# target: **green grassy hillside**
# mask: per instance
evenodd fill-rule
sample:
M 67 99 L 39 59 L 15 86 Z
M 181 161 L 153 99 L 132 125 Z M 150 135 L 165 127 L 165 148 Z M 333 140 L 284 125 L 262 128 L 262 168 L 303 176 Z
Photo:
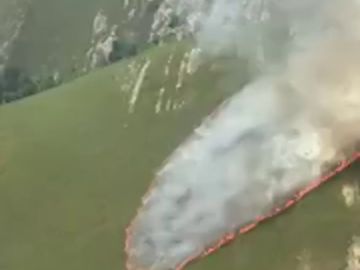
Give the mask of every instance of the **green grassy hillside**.
M 68 269 L 123 269 L 123 256 L 124 228 L 134 214 L 140 199 L 153 175 L 154 171 L 162 161 L 212 107 L 221 100 L 221 95 L 215 92 L 206 68 L 199 71 L 196 78 L 187 77 L 186 85 L 176 93 L 177 70 L 184 51 L 182 47 L 170 47 L 153 50 L 145 56 L 152 60 L 133 113 L 128 112 L 128 103 L 136 79 L 127 65 L 133 63 L 144 64 L 144 56 L 115 65 L 45 93 L 0 108 L 0 269 Z M 187 102 L 181 110 L 170 110 L 157 115 L 154 111 L 161 87 L 169 89 L 164 93 L 164 104 L 167 100 Z M 172 65 L 174 69 L 167 78 L 161 75 L 169 57 L 176 48 L 177 52 Z M 129 93 L 122 85 L 131 83 Z
M 182 86 L 176 88 L 180 63 L 187 48 L 183 45 L 171 45 L 164 47 L 156 48 L 134 59 L 118 63 L 55 89 L 11 104 L 0 107 L 0 270 L 124 270 L 124 229 L 133 216 L 143 194 L 161 163 L 172 151 L 213 108 L 230 93 L 220 90 L 223 85 L 221 78 L 222 66 L 206 63 L 193 75 L 186 74 Z M 359 203 L 347 208 L 341 192 L 344 182 L 353 187 L 358 180 L 359 168 L 355 168 L 327 185 L 288 213 L 272 221 L 253 232 L 240 238 L 231 246 L 188 268 L 193 270 L 284 269 L 309 269 L 334 270 L 345 269 L 347 252 L 353 236 L 360 233 Z M 137 75 L 141 74 L 142 69 L 145 76 L 141 88 L 136 88 Z M 169 75 L 165 76 L 167 64 L 171 55 L 175 56 L 169 66 Z M 239 76 L 234 85 L 239 85 L 243 79 Z M 305 268 L 309 262 L 314 268 Z M 161 107 L 158 99 L 162 95 Z M 144 66 L 148 60 L 150 66 Z

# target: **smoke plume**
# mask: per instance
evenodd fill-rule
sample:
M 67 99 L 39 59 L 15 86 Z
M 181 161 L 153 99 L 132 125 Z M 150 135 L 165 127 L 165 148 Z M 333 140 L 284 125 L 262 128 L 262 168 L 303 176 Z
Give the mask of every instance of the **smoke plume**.
M 347 155 L 347 150 L 355 146 L 360 136 L 360 4 L 353 0 L 344 1 L 340 0 L 251 0 L 242 2 L 237 0 L 191 1 L 172 2 L 174 9 L 185 18 L 192 18 L 191 22 L 196 24 L 193 34 L 205 58 L 229 55 L 249 59 L 256 67 L 254 74 L 255 79 L 228 100 L 196 130 L 192 136 L 177 149 L 158 173 L 157 178 L 148 194 L 144 197 L 142 206 L 128 231 L 127 251 L 128 255 L 128 270 L 166 270 L 179 268 L 190 258 L 198 256 L 228 233 L 233 232 L 269 211 L 320 176 L 328 166 L 337 162 Z

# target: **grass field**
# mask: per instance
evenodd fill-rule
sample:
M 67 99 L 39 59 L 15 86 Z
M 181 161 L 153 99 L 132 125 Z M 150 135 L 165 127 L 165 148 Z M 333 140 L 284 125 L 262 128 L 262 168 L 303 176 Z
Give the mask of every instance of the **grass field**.
M 176 88 L 180 63 L 187 46 L 180 44 L 155 48 L 135 58 L 103 69 L 47 92 L 4 106 L 0 108 L 0 270 L 124 270 L 124 230 L 133 216 L 143 194 L 161 163 L 207 114 L 231 92 L 220 90 L 223 85 L 221 78 L 222 68 L 206 62 L 194 75 L 186 75 L 182 87 Z M 354 235 L 360 234 L 360 203 L 347 208 L 342 195 L 342 187 L 346 182 L 350 187 L 359 184 L 359 165 L 354 167 L 319 190 L 286 214 L 261 226 L 255 231 L 238 239 L 235 243 L 212 256 L 190 266 L 191 270 L 256 270 L 269 269 L 280 270 L 307 269 L 336 270 L 345 269 L 348 248 Z M 150 63 L 136 100 L 136 77 L 148 59 Z M 174 56 L 169 68 L 169 76 L 164 75 L 170 55 Z M 162 99 L 162 106 L 158 106 L 161 87 L 165 89 Z M 129 114 L 129 100 L 135 101 L 133 111 Z M 243 80 L 241 75 L 238 79 L 235 85 L 239 85 Z M 156 114 L 156 108 L 160 108 L 162 112 Z

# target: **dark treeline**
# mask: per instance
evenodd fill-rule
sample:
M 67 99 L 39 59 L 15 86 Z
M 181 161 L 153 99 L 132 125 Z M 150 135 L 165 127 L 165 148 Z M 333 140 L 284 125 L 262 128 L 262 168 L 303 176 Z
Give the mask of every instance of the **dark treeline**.
M 30 76 L 24 71 L 21 68 L 12 66 L 5 66 L 0 72 L 0 103 L 2 104 L 7 103 L 29 96 L 54 87 L 60 84 L 62 80 L 60 80 L 53 75 L 45 76 Z M 129 57 L 135 56 L 138 52 L 138 48 L 136 44 L 126 43 L 115 40 L 112 45 L 112 50 L 109 56 L 109 62 L 114 63 L 123 59 Z M 76 70 L 72 71 L 76 73 Z
M 37 78 L 31 77 L 19 68 L 15 67 L 5 67 L 0 73 L 0 103 L 6 103 L 11 102 L 34 94 L 53 87 L 59 84 L 60 80 L 53 75 L 42 78 Z
M 35 76 L 31 76 L 25 71 L 22 68 L 14 66 L 5 66 L 4 68 L 0 68 L 0 104 L 8 103 L 43 91 L 54 87 L 63 82 L 53 74 L 44 76 L 43 75 Z M 161 37 L 157 37 L 149 43 L 145 42 L 140 44 L 135 42 L 130 42 L 117 39 L 113 41 L 111 53 L 107 56 L 107 63 L 103 63 L 106 65 L 114 63 L 130 57 L 134 57 L 140 52 L 152 46 L 158 45 Z M 168 28 L 175 28 L 181 23 L 180 20 L 177 16 L 173 15 L 169 21 Z M 149 6 L 151 12 L 155 12 L 159 7 L 159 2 L 154 2 L 154 4 Z M 75 78 L 81 74 L 78 68 L 73 68 L 72 72 Z
M 125 58 L 134 56 L 138 54 L 138 47 L 136 44 L 132 43 L 130 43 L 122 42 L 118 40 L 114 40 L 112 44 L 112 50 L 109 56 L 109 59 L 110 63 L 114 63 L 121 60 Z

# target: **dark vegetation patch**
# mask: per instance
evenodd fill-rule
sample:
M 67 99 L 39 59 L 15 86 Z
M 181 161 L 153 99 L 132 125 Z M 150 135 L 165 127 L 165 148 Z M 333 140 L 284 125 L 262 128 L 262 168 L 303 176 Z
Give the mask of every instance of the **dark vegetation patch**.
M 2 104 L 11 102 L 34 94 L 42 91 L 56 86 L 60 84 L 61 80 L 55 75 L 46 76 L 40 77 L 31 77 L 18 67 L 4 67 L 0 74 L 0 101 Z
M 109 55 L 109 61 L 110 63 L 114 63 L 121 60 L 125 58 L 132 57 L 138 54 L 138 47 L 135 43 L 122 42 L 118 40 L 114 40 L 112 43 L 112 50 Z
M 31 75 L 21 67 L 17 66 L 6 66 L 4 67 L 0 67 L 0 104 L 8 103 L 43 91 L 55 87 L 62 83 L 59 75 L 48 73 L 45 75 L 41 74 Z M 99 56 L 104 58 L 99 66 L 104 66 L 115 63 L 124 59 L 138 55 L 141 52 L 151 47 L 156 46 L 162 41 L 172 41 L 175 35 L 174 33 L 164 37 L 159 37 L 155 36 L 154 39 L 148 42 L 141 42 L 121 40 L 120 37 L 112 42 L 111 52 L 105 56 Z M 170 29 L 174 29 L 182 23 L 181 19 L 173 13 L 167 25 Z M 159 9 L 161 1 L 152 1 L 147 7 L 146 13 L 155 14 L 158 9 Z M 71 76 L 65 80 L 78 77 L 83 74 L 80 70 L 82 70 L 83 66 L 74 66 L 71 70 Z

